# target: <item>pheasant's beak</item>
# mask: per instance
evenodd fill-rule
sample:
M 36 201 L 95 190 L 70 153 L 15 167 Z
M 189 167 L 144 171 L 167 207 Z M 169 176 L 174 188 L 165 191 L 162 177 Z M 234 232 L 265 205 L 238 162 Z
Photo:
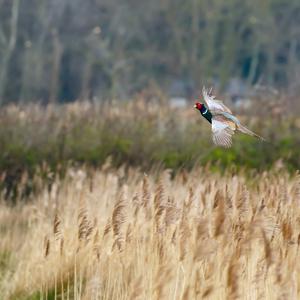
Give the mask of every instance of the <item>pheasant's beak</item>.
M 194 105 L 194 108 L 197 108 L 197 105 Z

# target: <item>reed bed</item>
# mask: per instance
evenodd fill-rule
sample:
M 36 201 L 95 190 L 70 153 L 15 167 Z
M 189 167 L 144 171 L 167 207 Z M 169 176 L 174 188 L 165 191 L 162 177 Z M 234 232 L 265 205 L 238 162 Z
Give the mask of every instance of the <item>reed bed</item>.
M 99 168 L 110 156 L 115 167 L 125 164 L 149 170 L 154 165 L 160 165 L 166 168 L 178 169 L 184 167 L 191 170 L 198 162 L 202 165 L 211 164 L 219 171 L 231 167 L 265 170 L 271 168 L 279 159 L 291 172 L 300 169 L 299 153 L 300 139 L 299 132 L 300 124 L 298 114 L 284 111 L 280 115 L 258 99 L 253 102 L 253 106 L 246 111 L 235 111 L 243 123 L 266 139 L 267 143 L 262 143 L 251 137 L 244 135 L 235 135 L 232 148 L 225 151 L 212 144 L 210 124 L 193 108 L 193 100 L 186 107 L 174 108 L 166 98 L 145 98 L 141 96 L 129 101 L 112 101 L 100 103 L 87 102 L 78 102 L 62 105 L 52 105 L 44 106 L 36 104 L 20 105 L 11 105 L 0 108 L 0 172 L 6 176 L 0 178 L 0 191 L 6 187 L 7 196 L 17 197 L 16 184 L 21 180 L 21 176 L 25 171 L 31 181 L 37 169 L 41 170 L 41 166 L 46 164 L 51 171 L 63 175 L 69 165 L 78 166 L 87 165 Z M 28 180 L 26 196 L 37 188 Z
M 300 233 L 300 179 L 298 174 L 291 175 L 279 168 L 269 172 L 254 174 L 251 179 L 242 173 L 212 174 L 209 169 L 197 167 L 188 173 L 183 170 L 172 177 L 169 170 L 154 170 L 146 174 L 134 168 L 121 167 L 117 171 L 105 166 L 97 171 L 86 168 L 76 169 L 69 168 L 64 179 L 56 178 L 51 187 L 45 186 L 27 203 L 20 202 L 13 206 L 1 201 L 0 218 L 1 239 L 0 248 L 0 299 L 228 299 L 300 299 L 300 275 L 299 251 Z

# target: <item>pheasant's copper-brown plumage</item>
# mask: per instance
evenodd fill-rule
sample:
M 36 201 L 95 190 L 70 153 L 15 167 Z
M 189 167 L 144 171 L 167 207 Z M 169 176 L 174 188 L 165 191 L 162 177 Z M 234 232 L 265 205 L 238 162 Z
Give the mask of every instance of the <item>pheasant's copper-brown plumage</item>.
M 237 130 L 241 132 L 258 138 L 264 140 L 263 138 L 250 130 L 241 124 L 239 120 L 234 116 L 229 108 L 225 106 L 225 104 L 221 101 L 213 99 L 216 98 L 211 95 L 211 90 L 208 92 L 203 86 L 203 96 L 205 101 L 212 116 L 212 137 L 213 141 L 216 145 L 229 148 L 232 144 L 232 137 Z

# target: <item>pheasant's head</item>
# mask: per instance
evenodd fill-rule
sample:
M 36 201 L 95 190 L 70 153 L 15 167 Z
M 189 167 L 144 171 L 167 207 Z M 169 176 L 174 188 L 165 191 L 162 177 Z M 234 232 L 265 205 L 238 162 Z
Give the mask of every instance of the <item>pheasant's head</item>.
M 194 108 L 199 109 L 197 110 L 201 110 L 203 106 L 204 105 L 198 102 L 196 102 L 194 106 Z

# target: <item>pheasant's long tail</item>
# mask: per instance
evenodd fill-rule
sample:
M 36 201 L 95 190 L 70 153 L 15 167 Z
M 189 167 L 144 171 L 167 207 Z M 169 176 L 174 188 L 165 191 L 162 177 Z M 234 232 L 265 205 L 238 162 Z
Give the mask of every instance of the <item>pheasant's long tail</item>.
M 237 129 L 241 132 L 245 134 L 247 134 L 251 136 L 255 137 L 263 141 L 267 141 L 264 138 L 253 132 L 244 126 L 243 125 L 239 125 Z

